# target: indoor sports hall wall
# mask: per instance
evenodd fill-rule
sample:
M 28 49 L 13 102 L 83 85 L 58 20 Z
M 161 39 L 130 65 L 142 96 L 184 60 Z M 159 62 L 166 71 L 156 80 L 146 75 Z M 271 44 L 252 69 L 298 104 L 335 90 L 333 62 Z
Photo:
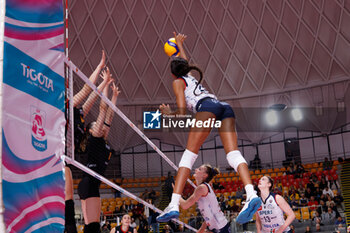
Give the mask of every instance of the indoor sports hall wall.
M 350 157 L 350 142 L 350 123 L 342 128 L 344 132 L 340 134 L 340 130 L 329 136 L 329 149 L 328 146 L 327 136 L 323 136 L 319 133 L 311 132 L 298 132 L 300 140 L 297 140 L 298 136 L 296 130 L 283 133 L 278 133 L 274 136 L 263 141 L 258 145 L 253 145 L 247 141 L 239 140 L 239 148 L 244 156 L 248 163 L 253 160 L 258 150 L 262 165 L 265 169 L 278 167 L 279 168 L 283 166 L 283 161 L 286 160 L 286 145 L 290 142 L 299 141 L 300 151 L 300 156 L 302 164 L 318 162 L 323 162 L 326 157 L 336 160 L 340 157 L 344 159 Z M 158 154 L 153 151 L 146 144 L 142 144 L 126 150 L 121 154 L 121 173 L 122 177 L 166 176 L 169 171 L 175 174 L 174 169 L 164 162 Z M 199 154 L 199 156 L 195 163 L 194 167 L 199 166 L 204 163 L 209 163 L 220 168 L 222 172 L 231 172 L 225 168 L 229 168 L 220 138 L 217 136 L 214 140 L 204 143 Z M 178 146 L 162 143 L 158 140 L 152 140 L 176 165 L 179 163 L 184 149 Z

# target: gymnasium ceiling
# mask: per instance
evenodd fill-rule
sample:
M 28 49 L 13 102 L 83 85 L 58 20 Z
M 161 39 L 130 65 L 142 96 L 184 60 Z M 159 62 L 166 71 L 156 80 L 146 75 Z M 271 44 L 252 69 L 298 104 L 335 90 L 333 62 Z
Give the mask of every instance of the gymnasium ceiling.
M 255 143 L 259 142 L 270 135 L 294 125 L 290 122 L 273 132 L 267 129 L 263 122 L 259 120 L 262 110 L 276 103 L 286 104 L 288 108 L 301 107 L 312 113 L 307 116 L 303 124 L 296 125 L 299 129 L 328 133 L 350 120 L 344 114 L 350 116 L 350 93 L 349 88 L 350 66 L 350 1 L 346 0 L 109 0 L 69 0 L 69 58 L 88 76 L 98 63 L 102 48 L 107 52 L 107 64 L 112 71 L 122 92 L 119 97 L 117 105 L 136 125 L 142 126 L 142 110 L 158 107 L 161 103 L 175 104 L 175 99 L 172 93 L 172 78 L 169 71 L 169 59 L 163 51 L 163 43 L 173 35 L 173 30 L 188 35 L 184 45 L 191 62 L 197 64 L 204 70 L 204 86 L 223 100 L 231 104 L 236 111 L 239 137 Z M 144 141 L 116 116 L 109 139 L 117 150 L 121 150 Z M 146 132 L 147 136 L 169 143 L 185 147 L 188 133 Z M 76 76 L 74 82 L 75 92 L 80 88 L 83 82 Z M 97 103 L 88 120 L 96 118 L 98 109 Z M 323 109 L 323 116 L 315 116 L 315 106 Z M 346 111 L 338 113 L 337 105 L 345 104 Z

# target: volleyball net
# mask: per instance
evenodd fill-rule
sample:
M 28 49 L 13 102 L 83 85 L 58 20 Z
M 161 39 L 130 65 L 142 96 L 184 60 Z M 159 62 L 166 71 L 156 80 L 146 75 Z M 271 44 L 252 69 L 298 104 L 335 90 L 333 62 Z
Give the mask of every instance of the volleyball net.
M 148 146 L 157 153 L 161 160 L 165 160 L 172 169 L 177 171 L 178 167 L 157 147 L 154 142 L 150 139 L 140 130 L 138 125 L 136 125 L 115 105 L 110 101 L 108 97 L 103 95 L 102 92 L 98 91 L 98 83 L 93 84 L 85 74 L 68 58 L 65 59 L 66 71 L 66 88 L 67 86 L 66 94 L 69 100 L 73 100 L 74 95 L 86 84 L 91 88 L 92 92 L 96 93 L 98 97 L 86 118 L 86 122 L 88 122 L 96 120 L 99 110 L 100 100 L 104 101 L 115 113 L 111 126 L 110 134 L 108 140 L 109 144 L 113 149 L 122 150 L 119 140 L 130 140 L 138 142 L 146 142 Z M 87 173 L 116 190 L 127 196 L 152 209 L 156 212 L 162 213 L 162 211 L 128 191 L 106 178 L 100 175 L 83 165 L 86 156 L 84 156 L 85 150 L 84 152 L 85 147 L 79 148 L 74 148 L 74 142 L 75 134 L 73 125 L 75 117 L 73 114 L 73 101 L 69 101 L 68 110 L 66 114 L 68 126 L 66 136 L 66 143 L 67 147 L 66 152 L 67 156 L 65 158 L 66 162 Z M 197 230 L 185 223 L 176 219 L 172 219 L 176 222 L 191 230 L 196 232 Z M 194 187 L 197 187 L 189 178 L 187 181 Z M 140 138 L 135 140 L 135 132 Z M 108 166 L 116 166 L 113 163 Z M 117 175 L 121 177 L 121 172 Z M 131 128 L 133 132 L 129 132 Z M 144 161 L 147 158 L 143 158 Z

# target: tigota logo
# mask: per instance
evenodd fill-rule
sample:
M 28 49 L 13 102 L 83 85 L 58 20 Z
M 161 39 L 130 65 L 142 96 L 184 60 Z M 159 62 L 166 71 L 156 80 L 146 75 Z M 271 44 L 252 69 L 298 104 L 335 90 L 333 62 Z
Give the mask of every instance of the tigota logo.
M 54 80 L 50 79 L 42 73 L 38 72 L 34 69 L 31 68 L 25 64 L 21 63 L 23 70 L 23 76 L 27 78 L 29 83 L 35 86 L 37 86 L 41 89 L 46 92 L 48 92 L 48 90 L 54 91 L 53 86 L 53 81 Z
M 35 107 L 31 107 L 31 132 L 32 144 L 35 149 L 42 152 L 46 150 L 47 148 L 47 138 L 44 127 L 46 118 L 46 113 Z

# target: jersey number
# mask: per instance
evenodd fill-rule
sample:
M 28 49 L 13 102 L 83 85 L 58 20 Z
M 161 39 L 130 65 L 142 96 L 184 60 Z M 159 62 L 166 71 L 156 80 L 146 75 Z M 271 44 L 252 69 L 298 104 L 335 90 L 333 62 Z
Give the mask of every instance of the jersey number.
M 197 88 L 197 90 L 198 88 L 201 93 L 206 91 L 205 90 L 205 88 L 201 85 L 203 84 L 199 84 Z M 196 86 L 197 86 L 198 82 L 199 81 L 195 81 Z
M 271 220 L 269 216 L 265 216 L 263 217 L 265 222 L 271 222 Z

